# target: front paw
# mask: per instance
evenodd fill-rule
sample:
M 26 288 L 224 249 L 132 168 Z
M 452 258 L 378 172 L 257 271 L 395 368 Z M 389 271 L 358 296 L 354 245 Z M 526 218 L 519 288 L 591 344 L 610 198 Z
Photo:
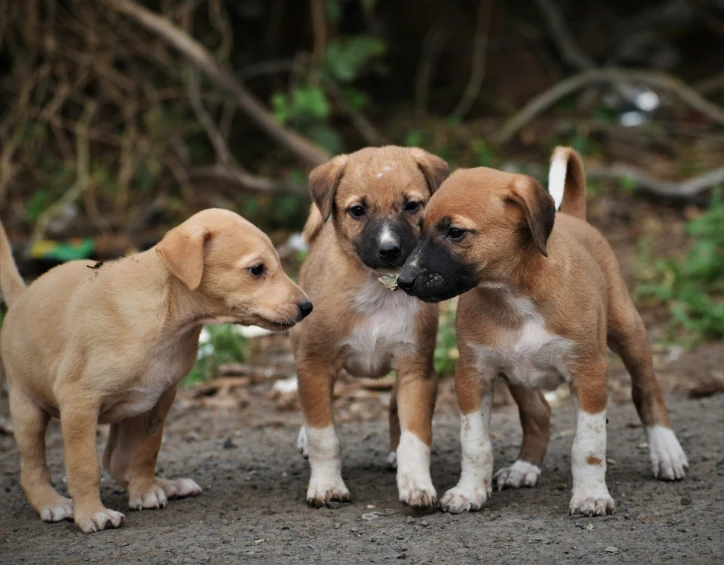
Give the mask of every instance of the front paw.
M 161 478 L 152 478 L 154 479 L 139 481 L 131 481 L 128 488 L 129 496 L 129 507 L 136 510 L 149 509 L 158 509 L 166 507 L 168 499 L 175 498 L 181 498 L 199 495 L 202 491 L 201 487 L 191 479 L 183 479 L 169 480 Z
M 440 506 L 442 511 L 455 514 L 467 511 L 475 511 L 480 510 L 491 496 L 491 490 L 484 484 L 475 488 L 463 487 L 459 485 L 447 491 L 443 497 Z
M 397 479 L 400 501 L 414 508 L 428 508 L 434 506 L 437 501 L 437 495 L 429 474 L 420 472 L 417 473 L 411 472 L 398 471 Z
M 528 487 L 534 487 L 536 484 L 541 471 L 539 467 L 525 461 L 518 460 L 511 466 L 500 469 L 493 477 L 494 482 L 499 491 L 507 487 L 513 488 Z
M 98 509 L 87 510 L 78 508 L 75 509 L 75 524 L 85 533 L 94 533 L 109 528 L 117 528 L 121 526 L 125 518 L 124 514 L 102 507 Z
M 607 514 L 613 514 L 615 504 L 606 487 L 604 485 L 603 489 L 584 489 L 574 490 L 570 505 L 570 514 L 581 514 L 585 516 L 601 516 Z
M 320 479 L 311 477 L 307 492 L 307 502 L 311 507 L 320 508 L 324 506 L 331 507 L 332 502 L 350 502 L 350 494 L 341 477 Z

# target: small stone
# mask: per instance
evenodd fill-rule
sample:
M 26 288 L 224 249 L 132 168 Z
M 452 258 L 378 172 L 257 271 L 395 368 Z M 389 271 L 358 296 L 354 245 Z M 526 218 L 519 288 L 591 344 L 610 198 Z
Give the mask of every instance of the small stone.
M 356 527 L 352 527 L 351 529 L 350 527 L 350 532 L 355 533 L 357 533 L 359 530 L 360 529 Z
M 398 540 L 404 540 L 404 536 L 399 534 L 395 536 L 395 539 Z
M 680 501 L 681 505 L 686 506 L 690 505 L 691 503 L 691 498 L 688 496 L 683 496 Z
M 565 483 L 560 483 L 555 486 L 556 490 L 566 490 L 567 487 Z
M 231 449 L 236 447 L 231 438 L 228 438 L 223 444 L 223 448 L 226 449 Z
M 638 449 L 647 449 L 648 447 L 648 443 L 646 442 L 641 442 L 643 443 L 639 443 L 637 446 Z
M 607 461 L 608 464 L 614 466 L 618 464 L 617 460 L 612 458 L 608 458 Z
M 587 530 L 592 531 L 594 529 L 594 525 L 589 523 L 586 527 Z
M 606 552 L 611 553 L 618 553 L 619 551 L 619 549 L 617 547 L 613 546 L 607 546 L 605 549 Z
M 421 526 L 423 527 L 427 527 L 429 526 L 429 522 L 426 520 L 422 520 L 420 523 Z

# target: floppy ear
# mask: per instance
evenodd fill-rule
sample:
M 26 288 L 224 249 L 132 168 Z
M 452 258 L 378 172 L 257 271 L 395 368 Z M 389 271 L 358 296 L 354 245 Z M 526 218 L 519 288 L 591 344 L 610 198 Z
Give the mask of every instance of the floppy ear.
M 419 168 L 423 174 L 432 194 L 438 189 L 442 183 L 449 175 L 449 167 L 446 161 L 420 148 L 414 147 L 409 149 L 410 154 L 415 160 Z
M 326 221 L 332 213 L 333 203 L 337 188 L 343 176 L 348 159 L 348 155 L 339 155 L 328 162 L 313 169 L 309 176 L 309 187 L 311 196 L 313 201 L 321 213 L 324 222 Z
M 201 226 L 195 225 L 182 225 L 168 231 L 163 240 L 156 245 L 156 252 L 169 271 L 185 284 L 192 291 L 199 287 L 203 273 L 204 261 L 204 252 L 205 242 L 210 234 L 209 230 Z
M 553 199 L 534 178 L 518 174 L 511 185 L 511 191 L 506 200 L 516 206 L 522 214 L 536 246 L 542 255 L 547 256 L 546 244 L 553 228 L 555 219 L 555 205 Z

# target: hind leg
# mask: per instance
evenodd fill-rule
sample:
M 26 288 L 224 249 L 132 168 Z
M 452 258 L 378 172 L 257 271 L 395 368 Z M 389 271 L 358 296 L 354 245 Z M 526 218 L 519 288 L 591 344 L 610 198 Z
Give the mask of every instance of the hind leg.
M 21 464 L 20 480 L 22 486 L 31 505 L 39 514 L 41 519 L 48 522 L 55 522 L 73 518 L 73 513 L 71 500 L 60 495 L 53 489 L 46 463 L 45 450 L 45 434 L 50 417 L 22 392 L 10 387 L 9 401 L 15 439 L 20 452 Z
M 201 494 L 201 489 L 197 483 L 190 479 L 169 480 L 155 477 L 155 472 L 157 457 L 161 445 L 164 422 L 177 392 L 174 386 L 163 394 L 154 408 L 148 413 L 124 420 L 112 425 L 103 460 L 104 466 L 119 483 L 127 487 L 129 495 L 129 507 L 140 510 L 146 508 L 165 508 L 168 498 L 194 496 Z
M 398 409 L 398 402 L 397 395 L 398 391 L 397 382 L 396 382 L 391 393 L 389 412 L 389 424 L 390 446 L 390 451 L 387 457 L 387 462 L 393 470 L 397 468 L 397 451 L 400 441 L 401 432 Z
M 635 308 L 626 294 L 624 301 L 617 301 L 618 310 L 609 316 L 609 335 L 608 340 L 610 348 L 621 357 L 632 379 L 632 395 L 638 414 L 647 432 L 652 472 L 655 477 L 664 480 L 678 480 L 684 478 L 689 465 L 686 456 L 670 426 L 665 404 L 659 382 L 654 372 L 651 351 L 644 324 Z
M 513 465 L 501 469 L 494 475 L 494 482 L 499 490 L 508 487 L 514 488 L 535 486 L 540 473 L 540 466 L 547 450 L 550 434 L 550 407 L 541 390 L 530 389 L 508 382 L 509 388 L 518 406 L 523 433 L 522 445 L 517 459 Z

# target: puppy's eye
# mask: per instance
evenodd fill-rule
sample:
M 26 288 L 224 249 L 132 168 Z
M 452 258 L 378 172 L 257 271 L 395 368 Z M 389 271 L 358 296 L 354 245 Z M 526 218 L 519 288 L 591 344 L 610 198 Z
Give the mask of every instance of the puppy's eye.
M 421 203 L 416 201 L 410 201 L 405 204 L 404 210 L 407 212 L 413 213 L 417 211 L 421 208 Z
M 248 270 L 252 275 L 257 276 L 261 276 L 264 272 L 264 265 L 265 264 L 261 263 L 254 266 L 248 268 Z
M 449 229 L 448 234 L 448 238 L 452 240 L 453 241 L 460 241 L 464 236 L 466 232 L 462 229 L 453 227 Z
M 351 207 L 350 207 L 348 211 L 355 218 L 360 218 L 364 216 L 365 214 L 365 208 L 361 205 L 356 205 Z

